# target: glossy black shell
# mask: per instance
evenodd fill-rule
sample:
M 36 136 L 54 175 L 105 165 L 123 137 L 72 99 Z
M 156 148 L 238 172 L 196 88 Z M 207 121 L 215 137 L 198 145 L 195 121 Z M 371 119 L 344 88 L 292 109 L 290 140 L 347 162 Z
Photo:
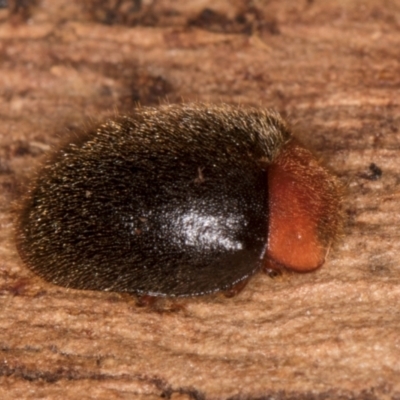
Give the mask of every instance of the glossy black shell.
M 77 137 L 55 153 L 40 171 L 22 207 L 17 229 L 18 248 L 23 259 L 37 274 L 56 284 L 73 288 L 127 292 L 160 296 L 200 295 L 226 289 L 253 274 L 259 266 L 266 244 L 268 229 L 268 200 L 267 173 L 268 165 L 290 136 L 286 125 L 276 113 L 232 107 L 190 104 L 139 109 L 130 116 L 118 117 Z

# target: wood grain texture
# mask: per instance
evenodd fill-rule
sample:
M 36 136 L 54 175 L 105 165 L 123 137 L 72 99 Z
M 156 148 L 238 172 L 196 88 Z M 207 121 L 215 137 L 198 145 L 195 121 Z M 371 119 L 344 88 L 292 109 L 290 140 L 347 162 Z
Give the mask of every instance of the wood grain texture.
M 0 15 L 0 398 L 9 399 L 132 399 L 332 399 L 400 399 L 400 232 L 400 190 L 399 167 L 400 137 L 400 2 L 375 0 L 277 1 L 119 1 L 38 0 L 32 3 L 15 0 Z M 37 278 L 20 261 L 13 240 L 13 202 L 23 193 L 23 186 L 46 152 L 72 130 L 91 120 L 118 112 L 127 112 L 138 103 L 152 105 L 167 97 L 170 102 L 194 100 L 248 104 L 275 108 L 291 120 L 298 137 L 313 149 L 340 178 L 346 188 L 344 206 L 346 221 L 342 236 L 321 271 L 302 275 L 290 274 L 274 279 L 258 274 L 238 297 L 231 299 L 218 296 L 182 300 L 161 302 L 155 309 L 136 308 L 134 299 L 114 293 L 86 292 L 56 287 Z

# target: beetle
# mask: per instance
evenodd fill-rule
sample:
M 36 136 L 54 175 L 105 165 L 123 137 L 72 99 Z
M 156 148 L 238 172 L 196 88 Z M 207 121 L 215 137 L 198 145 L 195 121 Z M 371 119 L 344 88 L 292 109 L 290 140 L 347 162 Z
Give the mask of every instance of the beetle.
M 303 272 L 315 270 L 323 264 L 327 253 L 339 230 L 341 197 L 338 180 L 326 169 L 292 135 L 288 125 L 275 111 L 228 105 L 191 103 L 136 109 L 131 115 L 114 117 L 77 135 L 53 153 L 38 172 L 21 206 L 16 226 L 17 247 L 22 260 L 36 273 L 52 283 L 71 288 L 132 293 L 141 296 L 194 296 L 229 290 L 241 285 L 262 268 L 285 269 Z

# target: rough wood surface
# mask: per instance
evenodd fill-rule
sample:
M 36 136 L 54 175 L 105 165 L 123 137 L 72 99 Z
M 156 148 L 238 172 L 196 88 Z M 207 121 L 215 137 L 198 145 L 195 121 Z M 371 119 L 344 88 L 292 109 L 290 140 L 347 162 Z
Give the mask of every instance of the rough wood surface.
M 400 399 L 400 182 L 399 175 L 400 127 L 400 2 L 375 0 L 277 1 L 207 1 L 118 1 L 38 0 L 34 2 L 15 0 L 0 15 L 0 399 L 132 399 L 325 399 Z M 299 136 L 336 172 L 346 187 L 345 207 L 346 223 L 342 238 L 332 252 L 326 265 L 316 273 L 285 276 L 272 280 L 260 273 L 237 298 L 229 299 L 219 296 L 181 300 L 179 309 L 174 302 L 164 301 L 155 309 L 137 308 L 134 299 L 114 293 L 87 292 L 58 288 L 35 277 L 20 261 L 12 239 L 12 202 L 21 194 L 21 186 L 47 150 L 60 141 L 64 135 L 86 121 L 118 111 L 127 113 L 136 103 L 155 104 L 167 96 L 170 102 L 189 100 L 251 104 L 276 108 L 291 120 Z

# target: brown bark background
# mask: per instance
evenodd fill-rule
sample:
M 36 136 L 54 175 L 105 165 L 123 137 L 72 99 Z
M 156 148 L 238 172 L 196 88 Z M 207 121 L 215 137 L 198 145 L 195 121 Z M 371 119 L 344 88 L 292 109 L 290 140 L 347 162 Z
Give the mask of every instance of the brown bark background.
M 0 13 L 0 399 L 161 399 L 400 399 L 400 163 L 400 0 L 367 0 L 268 0 L 163 0 L 89 0 L 13 0 Z M 137 308 L 134 299 L 120 294 L 70 290 L 52 285 L 34 276 L 20 261 L 12 238 L 14 213 L 11 205 L 22 193 L 22 186 L 47 151 L 69 132 L 94 118 L 131 110 L 136 104 L 153 105 L 166 98 L 171 102 L 194 100 L 248 104 L 275 108 L 291 121 L 298 136 L 339 176 L 346 188 L 344 207 L 346 222 L 342 236 L 321 270 L 305 275 L 285 275 L 273 280 L 259 273 L 238 297 L 231 299 L 218 296 L 180 300 L 178 310 L 173 301 L 162 301 L 155 309 Z

